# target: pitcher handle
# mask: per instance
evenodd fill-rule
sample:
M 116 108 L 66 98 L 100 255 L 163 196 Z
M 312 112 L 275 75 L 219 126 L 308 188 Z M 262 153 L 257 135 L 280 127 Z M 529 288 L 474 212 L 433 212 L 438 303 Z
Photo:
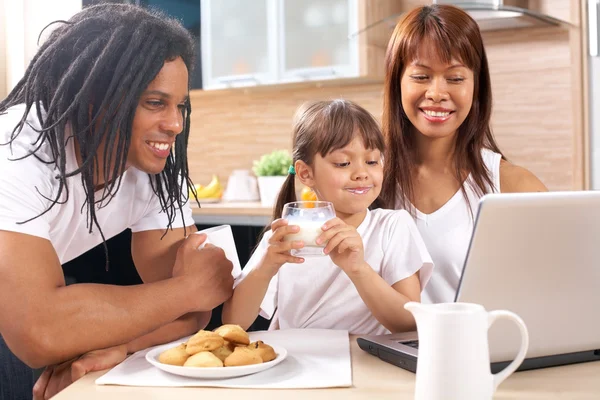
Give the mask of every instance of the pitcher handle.
M 498 319 L 508 319 L 516 323 L 519 328 L 521 336 L 521 345 L 518 353 L 515 359 L 505 368 L 501 371 L 493 375 L 493 379 L 494 391 L 496 391 L 497 387 L 521 365 L 527 353 L 529 342 L 528 330 L 523 320 L 516 314 L 512 312 L 503 310 L 498 310 L 496 311 L 492 311 L 488 313 L 489 322 L 488 325 L 488 329 Z

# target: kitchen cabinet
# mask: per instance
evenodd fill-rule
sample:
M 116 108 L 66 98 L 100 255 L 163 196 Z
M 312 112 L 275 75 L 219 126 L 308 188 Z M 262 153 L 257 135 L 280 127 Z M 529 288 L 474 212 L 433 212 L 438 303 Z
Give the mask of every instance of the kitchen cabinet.
M 277 39 L 274 34 L 276 21 L 275 10 L 276 0 L 206 0 L 202 0 L 201 5 L 201 36 L 203 85 L 204 89 L 214 89 L 239 86 L 252 86 L 262 84 L 275 83 L 277 74 L 276 44 Z
M 280 74 L 279 80 L 283 82 L 290 82 L 317 79 L 352 77 L 358 76 L 358 37 L 348 37 L 358 31 L 357 0 L 280 0 L 279 16 Z
M 178 19 L 189 32 L 196 38 L 200 38 L 200 0 L 126 0 L 80 0 L 58 1 L 34 0 L 40 3 L 44 3 L 52 7 L 56 8 L 56 4 L 60 3 L 60 9 L 71 2 L 77 3 L 81 6 L 77 10 L 94 5 L 106 3 L 132 3 L 143 7 L 160 11 L 174 18 Z M 196 40 L 194 44 L 195 58 L 194 62 L 196 67 L 192 72 L 190 78 L 191 89 L 202 89 L 201 51 L 199 40 Z M 40 28 L 40 29 L 49 22 L 59 18 L 51 18 L 47 16 L 37 7 L 30 8 L 37 11 L 31 15 L 40 16 L 48 20 Z M 38 32 L 38 29 L 33 29 L 33 32 Z M 38 47 L 36 43 L 35 46 L 36 51 Z M 37 33 L 34 38 L 37 39 Z
M 392 30 L 386 24 L 363 31 L 365 27 L 399 12 L 401 7 L 396 0 L 256 0 L 252 2 L 241 0 L 203 0 L 201 4 L 201 21 L 203 89 L 212 89 L 253 86 L 330 79 L 356 78 L 381 79 L 384 74 L 383 64 L 386 46 Z

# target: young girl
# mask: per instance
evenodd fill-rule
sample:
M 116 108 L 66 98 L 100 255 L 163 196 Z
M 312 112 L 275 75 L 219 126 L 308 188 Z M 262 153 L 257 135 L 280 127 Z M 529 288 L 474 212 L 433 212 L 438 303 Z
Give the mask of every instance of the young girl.
M 368 207 L 379 195 L 382 181 L 384 140 L 376 122 L 366 110 L 348 101 L 334 100 L 307 104 L 298 110 L 294 123 L 293 154 L 294 165 L 280 193 L 274 213 L 270 231 L 266 233 L 245 268 L 232 297 L 224 305 L 222 318 L 224 323 L 238 324 L 247 329 L 259 314 L 272 320 L 270 328 L 320 328 L 345 329 L 354 334 L 377 334 L 413 330 L 415 325 L 412 315 L 402 308 L 407 301 L 420 301 L 420 292 L 429 279 L 433 265 L 412 219 L 406 211 L 382 210 L 369 211 Z M 304 259 L 290 255 L 290 250 L 303 248 L 303 242 L 285 242 L 285 235 L 298 232 L 300 227 L 290 225 L 280 218 L 284 203 L 295 201 L 295 178 L 315 191 L 319 200 L 333 202 L 337 217 L 324 224 L 318 243 L 326 243 L 325 256 Z
M 407 209 L 411 212 L 436 266 L 431 281 L 423 293 L 423 302 L 448 302 L 454 300 L 474 224 L 479 198 L 490 192 L 546 191 L 545 187 L 532 173 L 505 160 L 496 143 L 490 129 L 490 117 L 492 113 L 492 94 L 487 59 L 481 35 L 476 23 L 465 11 L 453 6 L 435 5 L 417 8 L 407 14 L 397 26 L 390 40 L 386 56 L 386 74 L 384 86 L 383 130 L 386 137 L 388 149 L 384 168 L 386 173 L 381 196 L 383 207 Z

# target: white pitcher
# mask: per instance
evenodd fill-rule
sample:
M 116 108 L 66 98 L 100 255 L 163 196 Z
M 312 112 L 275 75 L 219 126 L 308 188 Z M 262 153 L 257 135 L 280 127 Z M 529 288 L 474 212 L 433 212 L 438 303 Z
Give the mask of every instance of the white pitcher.
M 515 371 L 524 359 L 528 348 L 529 339 L 527 329 L 522 319 L 514 313 L 507 311 L 487 311 L 479 304 L 457 303 L 423 304 L 415 302 L 407 302 L 404 308 L 412 313 L 416 321 L 419 341 L 418 357 L 416 377 L 415 400 L 490 400 L 499 384 Z M 488 330 L 494 321 L 501 318 L 510 319 L 518 325 L 522 340 L 518 355 L 505 369 L 495 375 L 490 372 L 490 361 L 488 343 Z

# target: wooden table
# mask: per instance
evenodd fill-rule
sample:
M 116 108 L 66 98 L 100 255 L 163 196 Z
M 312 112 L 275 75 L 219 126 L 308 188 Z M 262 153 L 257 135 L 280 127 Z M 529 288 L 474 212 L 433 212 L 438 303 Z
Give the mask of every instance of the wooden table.
M 281 400 L 308 399 L 312 400 L 361 399 L 413 399 L 414 393 L 415 375 L 380 360 L 359 349 L 356 340 L 351 338 L 351 351 L 354 387 L 348 388 L 285 390 L 230 389 L 210 388 L 162 388 L 144 387 L 98 386 L 94 384 L 95 380 L 107 371 L 91 373 L 75 383 L 52 399 L 58 400 L 104 399 L 117 400 L 142 399 L 165 400 L 209 399 L 230 400 L 248 399 Z M 587 363 L 515 373 L 500 385 L 494 399 L 535 400 L 600 400 L 600 362 Z

